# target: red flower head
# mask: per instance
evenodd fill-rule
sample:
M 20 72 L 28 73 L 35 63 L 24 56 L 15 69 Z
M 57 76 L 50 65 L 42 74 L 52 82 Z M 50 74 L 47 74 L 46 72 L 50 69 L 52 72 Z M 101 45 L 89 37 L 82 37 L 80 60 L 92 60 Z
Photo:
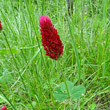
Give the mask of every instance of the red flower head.
M 0 23 L 0 30 L 2 30 L 1 20 Z
M 2 110 L 7 110 L 7 107 L 6 106 L 2 106 L 1 109 Z
M 41 28 L 40 30 L 41 32 L 42 38 L 42 42 L 45 52 L 46 50 L 46 55 L 53 59 L 57 60 L 58 59 L 61 54 L 62 56 L 63 50 L 63 46 L 57 31 L 54 27 L 54 26 L 51 21 L 49 17 L 44 15 L 40 17 L 40 24 L 39 24 Z

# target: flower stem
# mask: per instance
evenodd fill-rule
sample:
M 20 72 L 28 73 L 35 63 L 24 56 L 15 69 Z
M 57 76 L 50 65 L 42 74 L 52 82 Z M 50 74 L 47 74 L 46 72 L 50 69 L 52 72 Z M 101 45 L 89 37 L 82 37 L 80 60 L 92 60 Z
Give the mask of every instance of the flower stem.
M 78 98 L 77 103 L 77 110 L 80 110 L 80 105 L 79 107 L 80 102 Z
M 66 79 L 62 71 L 62 74 L 64 81 L 65 86 L 67 91 L 68 97 L 69 99 L 70 97 L 70 95 L 69 90 L 67 84 Z
M 61 72 L 64 82 L 67 92 L 68 96 L 68 98 L 70 98 L 70 94 L 69 91 L 66 80 L 64 73 L 62 71 L 62 65 L 61 67 L 59 60 L 58 62 L 61 68 Z

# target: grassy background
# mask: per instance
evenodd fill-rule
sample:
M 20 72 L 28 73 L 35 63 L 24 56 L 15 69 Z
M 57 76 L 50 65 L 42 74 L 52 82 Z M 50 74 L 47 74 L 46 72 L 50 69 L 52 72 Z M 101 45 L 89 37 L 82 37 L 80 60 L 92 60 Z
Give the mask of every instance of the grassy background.
M 83 110 L 94 110 L 95 106 L 97 110 L 110 110 L 110 46 L 110 0 L 76 0 L 73 2 L 74 8 L 73 15 L 69 18 L 67 11 L 67 5 L 66 0 L 0 0 L 0 21 L 2 22 L 3 30 L 5 33 L 5 37 L 1 31 L 0 36 L 0 107 L 4 105 L 8 107 L 8 110 L 13 110 L 11 109 L 20 110 L 70 110 L 77 110 L 77 101 L 70 100 L 63 102 L 59 102 L 54 99 L 52 95 L 53 90 L 63 81 L 61 74 L 64 73 L 67 80 L 74 82 L 75 85 L 79 84 L 83 84 L 86 88 L 86 94 L 79 100 L 78 105 L 78 109 Z M 41 39 L 39 23 L 39 19 L 41 15 L 45 15 L 49 16 L 56 29 L 57 29 L 64 46 L 64 51 L 62 57 L 57 61 L 53 60 L 46 56 L 45 57 L 45 52 L 42 46 Z

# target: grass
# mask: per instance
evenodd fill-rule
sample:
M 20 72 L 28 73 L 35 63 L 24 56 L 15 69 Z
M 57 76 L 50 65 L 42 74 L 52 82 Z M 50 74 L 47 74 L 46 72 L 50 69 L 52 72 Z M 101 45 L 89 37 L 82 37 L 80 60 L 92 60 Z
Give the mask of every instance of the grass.
M 83 0 L 79 1 L 75 0 L 73 3 L 74 9 L 73 14 L 69 18 L 67 11 L 67 5 L 66 0 L 29 0 L 0 0 L 0 20 L 2 23 L 3 30 L 5 34 L 2 32 L 0 32 L 0 107 L 5 105 L 10 110 L 65 110 L 96 110 L 109 110 L 110 108 L 110 51 L 110 13 L 110 0 Z M 62 57 L 57 61 L 53 60 L 46 56 L 45 57 L 45 52 L 42 46 L 40 31 L 39 23 L 39 19 L 41 15 L 45 15 L 49 16 L 56 29 L 57 29 L 64 46 L 64 51 Z M 55 99 L 52 94 L 55 89 L 64 79 L 60 74 L 64 74 L 65 78 L 70 81 L 77 85 L 80 83 L 86 87 L 86 93 L 78 100 L 72 100 L 60 102 Z

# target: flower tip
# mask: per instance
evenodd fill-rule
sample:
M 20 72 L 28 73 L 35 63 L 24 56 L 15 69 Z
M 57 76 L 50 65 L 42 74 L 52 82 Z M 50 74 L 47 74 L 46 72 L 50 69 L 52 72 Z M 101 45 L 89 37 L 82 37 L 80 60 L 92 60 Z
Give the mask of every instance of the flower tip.
M 2 106 L 1 109 L 2 110 L 7 110 L 7 107 L 6 106 Z
M 48 16 L 44 15 L 40 17 L 40 23 L 39 24 L 41 28 L 43 24 L 43 23 L 49 21 L 47 22 L 51 22 L 50 18 Z

